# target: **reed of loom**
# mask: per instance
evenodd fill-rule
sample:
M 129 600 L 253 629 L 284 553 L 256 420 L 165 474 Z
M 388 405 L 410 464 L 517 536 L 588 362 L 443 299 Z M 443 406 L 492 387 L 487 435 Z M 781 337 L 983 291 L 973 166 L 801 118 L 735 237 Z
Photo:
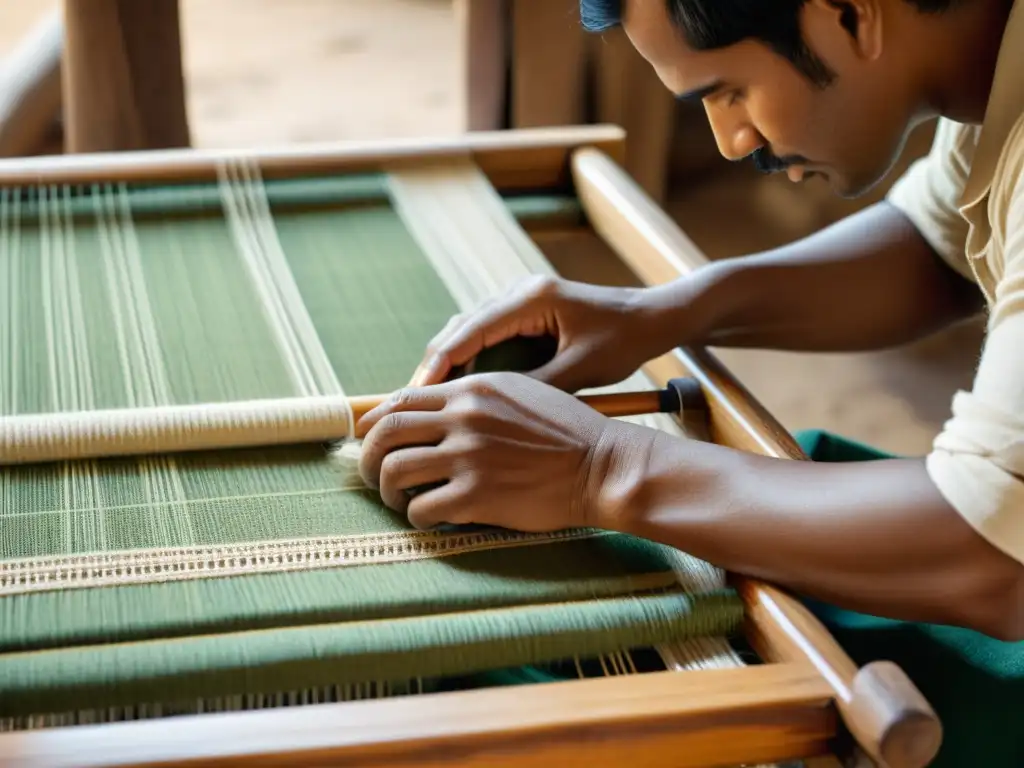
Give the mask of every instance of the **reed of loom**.
M 827 762 L 833 740 L 843 727 L 849 730 L 863 754 L 879 765 L 907 768 L 927 765 L 938 749 L 942 729 L 932 709 L 900 669 L 883 661 L 858 669 L 819 622 L 788 593 L 758 580 L 735 576 L 746 610 L 746 636 L 765 663 L 744 668 L 662 672 L 531 686 L 445 693 L 423 698 L 399 698 L 105 725 L 22 732 L 0 736 L 0 766 L 45 767 L 180 764 L 227 765 L 398 765 L 519 766 L 583 765 L 709 766 L 821 757 Z M 574 190 L 585 214 L 584 223 L 560 216 L 530 226 L 537 243 L 596 234 L 644 284 L 662 283 L 686 273 L 702 261 L 701 253 L 621 169 L 624 134 L 613 126 L 476 134 L 427 142 L 412 140 L 265 150 L 250 154 L 266 179 L 411 167 L 470 158 L 497 190 Z M 792 461 L 805 459 L 788 433 L 707 350 L 681 348 L 650 363 L 644 370 L 662 386 L 671 378 L 691 378 L 700 384 L 706 401 L 709 435 L 715 443 Z M 0 164 L 0 187 L 130 180 L 153 182 L 213 180 L 227 152 L 172 151 L 14 160 Z

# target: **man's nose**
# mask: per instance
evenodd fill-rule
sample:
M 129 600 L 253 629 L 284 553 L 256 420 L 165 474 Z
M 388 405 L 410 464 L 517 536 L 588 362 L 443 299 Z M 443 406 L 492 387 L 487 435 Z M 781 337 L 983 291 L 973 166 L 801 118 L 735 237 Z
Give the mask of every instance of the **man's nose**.
M 733 110 L 725 110 L 712 107 L 706 109 L 710 125 L 720 154 L 725 158 L 731 161 L 739 161 L 749 156 L 764 144 L 764 140 L 748 121 L 744 115 Z

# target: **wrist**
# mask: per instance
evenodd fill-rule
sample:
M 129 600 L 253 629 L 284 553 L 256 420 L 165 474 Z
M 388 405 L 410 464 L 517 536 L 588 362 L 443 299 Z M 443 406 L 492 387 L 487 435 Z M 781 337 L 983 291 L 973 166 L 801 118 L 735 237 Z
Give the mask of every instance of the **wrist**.
M 749 496 L 748 467 L 743 454 L 709 443 L 674 436 L 663 431 L 609 418 L 609 424 L 598 442 L 590 468 L 585 517 L 587 526 L 663 541 L 683 539 L 690 545 L 698 545 L 722 525 L 720 511 L 734 509 L 739 499 Z
M 638 297 L 637 312 L 650 338 L 659 348 L 654 357 L 678 346 L 702 346 L 722 321 L 727 306 L 723 299 L 725 279 L 732 270 L 729 261 L 709 263 L 672 282 L 644 289 Z
M 591 452 L 585 477 L 583 518 L 585 526 L 626 533 L 632 528 L 634 518 L 642 517 L 654 458 L 658 449 L 659 439 L 665 435 L 659 431 L 609 417 L 603 430 Z

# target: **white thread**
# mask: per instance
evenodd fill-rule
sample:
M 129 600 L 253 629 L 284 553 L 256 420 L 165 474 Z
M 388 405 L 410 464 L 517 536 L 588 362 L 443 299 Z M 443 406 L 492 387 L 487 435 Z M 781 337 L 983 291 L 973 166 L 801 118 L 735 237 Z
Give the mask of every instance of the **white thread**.
M 318 396 L 311 397 L 86 411 L 9 416 L 0 418 L 0 465 L 4 465 L 132 455 L 150 455 L 188 451 L 334 441 L 343 438 L 352 431 L 351 406 L 346 396 Z

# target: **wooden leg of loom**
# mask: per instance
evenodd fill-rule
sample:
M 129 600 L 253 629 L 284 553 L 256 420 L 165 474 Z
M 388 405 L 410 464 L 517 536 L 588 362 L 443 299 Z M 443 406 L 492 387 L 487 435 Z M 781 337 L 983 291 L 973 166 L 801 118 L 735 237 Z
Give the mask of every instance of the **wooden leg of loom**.
M 44 147 L 53 130 L 61 108 L 61 54 L 63 43 L 63 27 L 60 14 L 55 12 L 45 17 L 31 32 L 0 64 L 0 157 L 16 157 L 34 154 Z
M 467 130 L 498 130 L 512 128 L 579 125 L 585 122 L 586 70 L 586 40 L 579 22 L 578 0 L 456 0 L 455 10 L 461 36 L 460 47 Z
M 63 81 L 65 99 L 66 149 L 69 153 L 153 149 L 189 146 L 180 33 L 178 0 L 64 0 L 65 54 Z
M 509 11 L 508 0 L 454 0 L 454 11 L 459 32 L 459 70 L 461 78 L 465 131 L 491 131 L 505 128 L 506 112 L 508 61 L 508 29 Z
M 933 759 L 941 743 L 942 727 L 933 709 L 899 667 L 887 662 L 876 662 L 859 669 L 805 606 L 783 591 L 752 579 L 736 577 L 735 582 L 746 602 L 749 623 L 748 638 L 765 661 L 809 665 L 817 671 L 833 690 L 834 700 L 849 731 L 871 759 L 884 766 L 924 766 Z M 619 166 L 597 149 L 580 149 L 573 154 L 573 170 L 577 191 L 591 225 L 647 285 L 675 280 L 707 261 L 662 209 L 655 205 Z M 711 437 L 716 443 L 768 456 L 798 460 L 806 458 L 787 431 L 729 373 L 714 356 L 703 350 L 678 350 L 646 367 L 654 378 L 694 375 L 702 385 L 711 413 Z
M 511 128 L 576 125 L 585 122 L 584 107 L 586 50 L 584 33 L 579 23 L 579 0 L 513 0 L 512 15 L 512 49 Z

